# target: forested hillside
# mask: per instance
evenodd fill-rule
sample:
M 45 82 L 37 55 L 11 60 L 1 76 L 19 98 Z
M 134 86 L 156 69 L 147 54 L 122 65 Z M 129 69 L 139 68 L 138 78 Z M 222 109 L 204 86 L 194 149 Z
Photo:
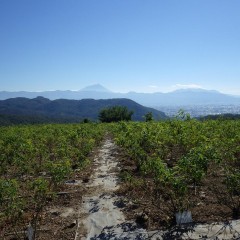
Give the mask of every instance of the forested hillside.
M 0 101 L 0 125 L 7 125 L 21 123 L 32 123 L 30 124 L 39 123 L 55 123 L 80 122 L 85 119 L 88 119 L 92 121 L 97 121 L 100 110 L 101 110 L 107 107 L 118 106 L 124 106 L 133 112 L 132 120 L 140 121 L 144 120 L 143 116 L 148 112 L 152 112 L 154 119 L 158 120 L 162 119 L 166 119 L 166 115 L 162 112 L 154 109 L 145 107 L 131 100 L 127 99 L 119 99 L 97 100 L 90 99 L 76 100 L 72 100 L 60 99 L 52 101 L 46 98 L 38 97 L 33 99 L 23 98 L 14 98 Z

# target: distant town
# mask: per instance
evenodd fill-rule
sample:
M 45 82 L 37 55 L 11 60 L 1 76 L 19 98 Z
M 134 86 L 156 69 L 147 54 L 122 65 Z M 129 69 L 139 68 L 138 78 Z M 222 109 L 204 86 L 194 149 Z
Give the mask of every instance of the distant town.
M 154 106 L 155 109 L 162 111 L 168 116 L 171 117 L 176 116 L 179 110 L 182 109 L 187 113 L 188 113 L 193 117 L 198 117 L 210 115 L 217 115 L 230 113 L 231 114 L 240 114 L 240 105 L 186 105 L 184 106 L 162 106 L 160 107 Z

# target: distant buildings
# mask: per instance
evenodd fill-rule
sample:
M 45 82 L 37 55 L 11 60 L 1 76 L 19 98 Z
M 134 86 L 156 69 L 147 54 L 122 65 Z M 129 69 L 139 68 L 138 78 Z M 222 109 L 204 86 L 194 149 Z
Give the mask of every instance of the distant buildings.
M 168 106 L 154 107 L 157 109 L 162 111 L 168 116 L 172 117 L 178 114 L 179 109 L 183 109 L 186 113 L 188 113 L 193 117 L 197 117 L 211 115 L 216 115 L 229 113 L 232 114 L 240 114 L 240 105 L 190 105 L 186 106 Z

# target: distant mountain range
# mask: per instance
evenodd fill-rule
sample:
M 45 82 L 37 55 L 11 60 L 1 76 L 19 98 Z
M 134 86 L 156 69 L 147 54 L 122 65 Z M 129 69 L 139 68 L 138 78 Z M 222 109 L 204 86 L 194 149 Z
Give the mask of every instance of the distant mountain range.
M 62 99 L 73 99 L 77 100 L 89 98 L 94 99 L 104 99 L 121 98 L 125 98 L 130 99 L 139 103 L 145 106 L 170 106 L 177 105 L 181 106 L 186 105 L 219 105 L 240 104 L 240 97 L 224 94 L 216 91 L 212 91 L 200 89 L 191 89 L 177 90 L 173 92 L 165 93 L 138 93 L 134 92 L 124 93 L 120 93 L 112 92 L 98 84 L 96 85 L 89 86 L 78 91 L 59 91 L 29 92 L 24 91 L 16 92 L 10 92 L 4 91 L 0 92 L 0 100 L 18 97 L 35 98 L 38 96 L 42 96 L 51 100 Z
M 98 118 L 99 111 L 104 108 L 118 105 L 119 106 L 126 106 L 130 111 L 131 109 L 134 113 L 131 120 L 144 121 L 143 117 L 147 112 L 152 112 L 154 119 L 158 120 L 167 118 L 165 114 L 162 112 L 151 108 L 145 107 L 131 100 L 127 99 L 119 99 L 97 100 L 92 99 L 74 100 L 68 100 L 64 99 L 52 100 L 42 97 L 38 97 L 33 99 L 25 98 L 13 98 L 5 100 L 0 100 L 0 124 L 2 121 L 2 125 L 8 125 L 12 123 L 28 123 L 51 122 L 79 122 L 86 118 L 92 120 L 97 120 Z
M 95 84 L 95 85 L 88 86 L 80 90 L 80 92 L 99 92 L 108 93 L 106 92 L 110 93 L 111 91 L 99 84 Z

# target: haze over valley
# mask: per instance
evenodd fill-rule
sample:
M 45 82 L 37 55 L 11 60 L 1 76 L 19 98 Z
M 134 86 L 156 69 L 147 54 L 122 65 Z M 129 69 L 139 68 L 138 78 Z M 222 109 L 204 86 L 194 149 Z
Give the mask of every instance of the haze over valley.
M 62 99 L 80 100 L 85 99 L 93 99 L 97 100 L 102 99 L 110 99 L 119 98 L 130 99 L 142 105 L 154 108 L 164 112 L 171 117 L 177 114 L 179 109 L 183 109 L 194 117 L 210 115 L 231 113 L 232 114 L 240 114 L 240 96 L 235 96 L 221 93 L 217 91 L 200 89 L 198 88 L 182 89 L 167 93 L 155 92 L 157 93 L 139 93 L 135 92 L 121 93 L 111 91 L 99 84 L 94 85 L 88 86 L 78 91 L 55 91 L 33 92 L 27 92 L 23 91 L 19 92 L 10 92 L 4 91 L 0 92 L 0 100 L 18 97 L 33 98 L 40 96 L 51 100 Z

